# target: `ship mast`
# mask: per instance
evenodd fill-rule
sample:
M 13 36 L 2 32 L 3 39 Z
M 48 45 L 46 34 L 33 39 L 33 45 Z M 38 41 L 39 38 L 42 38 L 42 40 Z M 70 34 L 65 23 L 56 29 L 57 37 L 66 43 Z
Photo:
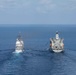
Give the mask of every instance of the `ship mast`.
M 18 40 L 21 41 L 22 37 L 21 38 L 21 33 L 19 31 Z
M 56 39 L 59 39 L 59 35 L 57 30 L 56 35 Z

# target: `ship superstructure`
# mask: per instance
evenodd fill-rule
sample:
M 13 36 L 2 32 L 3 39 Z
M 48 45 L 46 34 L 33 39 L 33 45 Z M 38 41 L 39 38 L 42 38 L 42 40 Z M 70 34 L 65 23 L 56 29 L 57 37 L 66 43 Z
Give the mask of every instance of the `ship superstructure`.
M 55 38 L 51 38 L 50 41 L 50 47 L 51 51 L 56 52 L 56 53 L 63 52 L 64 51 L 64 47 L 63 38 L 60 38 L 58 32 L 56 32 L 56 34 Z

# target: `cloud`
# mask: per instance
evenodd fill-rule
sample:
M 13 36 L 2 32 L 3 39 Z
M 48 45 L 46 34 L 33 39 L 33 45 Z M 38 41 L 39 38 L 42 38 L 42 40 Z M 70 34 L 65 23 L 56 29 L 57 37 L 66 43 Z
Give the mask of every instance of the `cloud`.
M 76 0 L 0 0 L 0 10 L 3 9 L 5 10 L 10 9 L 10 10 L 15 9 L 19 10 L 20 9 L 24 9 L 22 10 L 27 9 L 26 11 L 30 10 L 31 11 L 41 13 L 47 13 L 52 11 L 63 10 L 68 10 L 66 11 L 71 10 L 76 10 Z
M 26 7 L 25 8 L 30 4 L 30 1 L 28 0 L 29 1 L 25 0 L 0 0 L 0 8 L 4 9 L 7 8 L 15 8 L 13 9 L 18 8 Z
M 37 11 L 42 13 L 46 13 L 52 10 L 56 7 L 56 4 L 51 1 L 53 0 L 39 0 L 39 2 L 37 3 L 39 3 L 36 9 Z
M 27 9 L 32 11 L 36 11 L 40 13 L 45 13 L 50 11 L 55 8 L 56 5 L 51 1 L 53 0 L 0 0 L 0 9 L 5 9 L 3 10 L 12 9 L 10 10 L 14 9 L 18 9 L 16 10 L 21 9 Z
M 76 0 L 38 0 L 38 6 L 36 8 L 37 12 L 44 13 L 48 13 L 54 11 L 71 11 L 76 10 Z
M 62 1 L 59 6 L 61 8 L 68 11 L 69 10 L 76 10 L 76 0 L 67 0 L 62 3 Z

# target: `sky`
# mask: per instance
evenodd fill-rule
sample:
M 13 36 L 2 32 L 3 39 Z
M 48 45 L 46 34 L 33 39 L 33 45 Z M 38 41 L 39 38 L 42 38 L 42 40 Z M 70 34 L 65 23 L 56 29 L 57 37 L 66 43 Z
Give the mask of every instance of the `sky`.
M 76 24 L 76 0 L 0 0 L 0 24 Z

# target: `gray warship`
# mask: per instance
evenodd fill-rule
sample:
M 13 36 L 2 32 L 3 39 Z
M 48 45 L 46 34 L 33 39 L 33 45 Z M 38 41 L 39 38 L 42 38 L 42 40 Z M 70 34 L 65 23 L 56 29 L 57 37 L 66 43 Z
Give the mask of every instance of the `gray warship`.
M 20 53 L 24 51 L 24 43 L 20 34 L 19 34 L 16 40 L 16 42 L 15 53 Z
M 64 47 L 63 38 L 61 38 L 60 39 L 59 34 L 57 30 L 55 38 L 50 38 L 50 49 L 52 52 L 59 53 L 64 51 Z

